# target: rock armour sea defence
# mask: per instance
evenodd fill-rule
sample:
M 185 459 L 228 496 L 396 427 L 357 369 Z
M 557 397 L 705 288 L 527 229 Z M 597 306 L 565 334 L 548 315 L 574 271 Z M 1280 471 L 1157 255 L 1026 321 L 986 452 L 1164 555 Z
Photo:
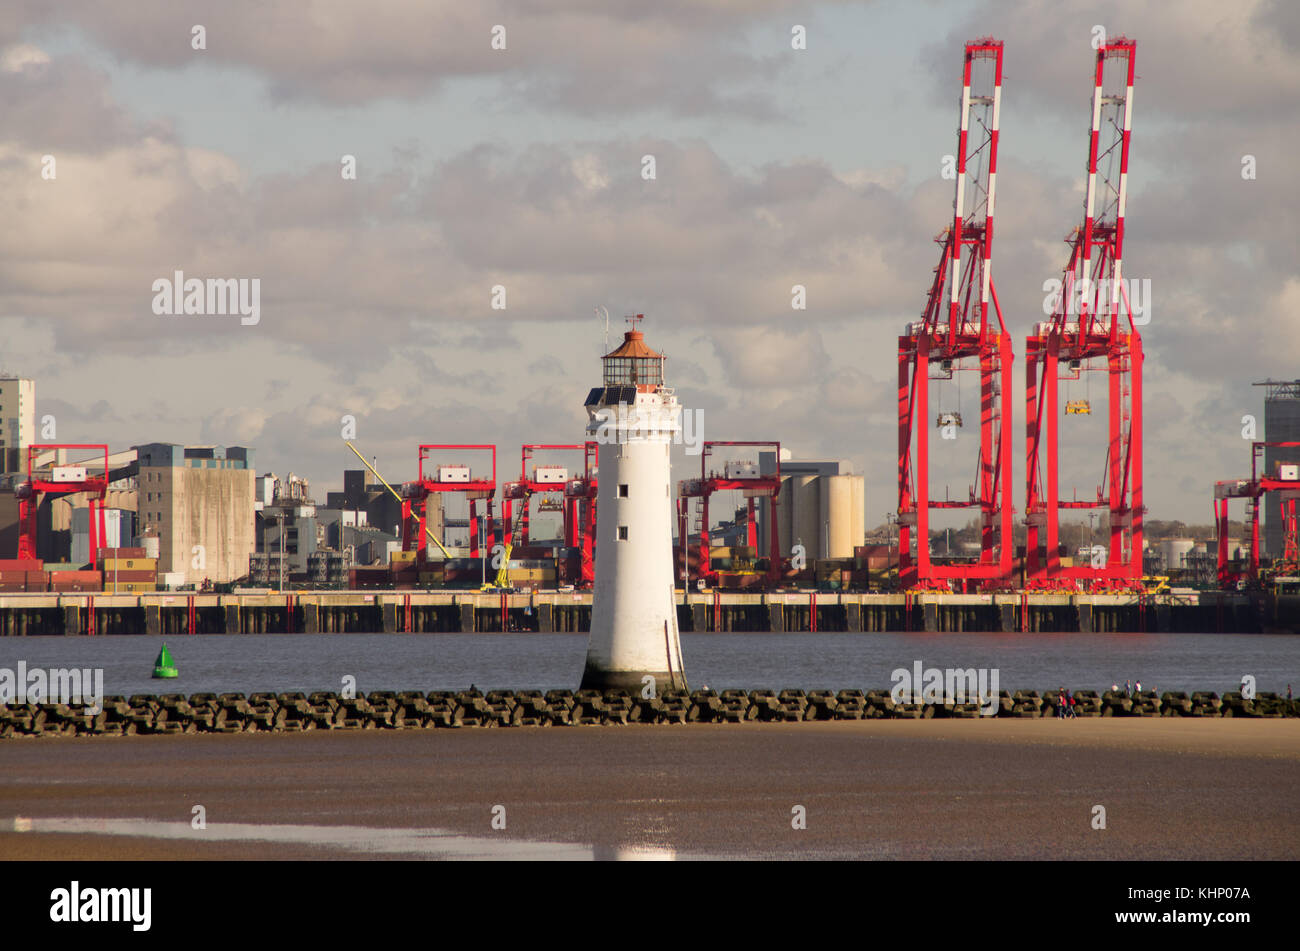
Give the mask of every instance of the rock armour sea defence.
M 282 732 L 317 730 L 419 729 L 711 723 L 784 722 L 872 719 L 980 718 L 982 709 L 975 703 L 895 703 L 888 690 L 730 690 L 667 691 L 649 699 L 620 690 L 482 691 L 377 691 L 352 698 L 333 692 L 238 693 L 108 696 L 96 713 L 83 704 L 39 703 L 0 705 L 0 738 L 51 736 Z M 1247 700 L 1240 693 L 1182 692 L 1127 694 L 1084 690 L 1074 692 L 1078 717 L 1300 717 L 1300 703 L 1266 692 Z M 1058 691 L 1001 691 L 993 717 L 1040 718 L 1056 716 Z

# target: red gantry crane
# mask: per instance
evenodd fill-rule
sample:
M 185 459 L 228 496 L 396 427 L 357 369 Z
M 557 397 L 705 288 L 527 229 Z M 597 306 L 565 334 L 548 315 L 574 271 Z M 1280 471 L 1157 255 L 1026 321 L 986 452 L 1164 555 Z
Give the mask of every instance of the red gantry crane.
M 104 444 L 42 444 L 27 446 L 27 480 L 15 487 L 20 530 L 16 558 L 34 561 L 37 557 L 37 511 L 43 496 L 66 495 L 84 492 L 91 493 L 89 501 L 89 561 L 92 568 L 97 565 L 99 549 L 107 546 L 104 506 L 109 481 L 108 446 Z M 57 460 L 52 464 L 35 467 L 37 455 L 56 450 L 93 450 L 102 455 L 102 470 L 97 474 L 88 469 L 89 460 L 74 464 L 63 464 Z
M 502 488 L 503 502 L 504 544 L 514 557 L 521 557 L 514 548 L 513 530 L 517 520 L 522 538 L 518 543 L 526 548 L 531 545 L 530 522 L 530 503 L 534 495 L 540 496 L 539 511 L 562 511 L 562 547 L 577 551 L 577 570 L 567 569 L 566 574 L 576 587 L 589 587 L 594 581 L 593 547 L 596 498 L 595 461 L 597 457 L 597 442 L 587 442 L 580 444 L 527 444 L 521 448 L 521 475 L 518 481 L 505 483 Z M 535 451 L 574 451 L 583 453 L 583 471 L 581 475 L 563 466 L 552 464 L 536 465 L 529 474 L 529 463 Z M 521 505 L 517 518 L 511 519 L 515 501 Z
M 898 507 L 900 582 L 903 587 L 947 590 L 998 589 L 1010 584 L 1012 558 L 1011 413 L 1010 376 L 1013 356 L 991 275 L 1003 44 L 990 37 L 965 44 L 953 222 L 936 240 L 943 248 L 920 322 L 910 324 L 899 340 L 899 503 Z M 980 382 L 979 447 L 975 480 L 967 499 L 935 501 L 930 496 L 929 380 L 953 381 L 955 373 L 977 368 Z M 930 551 L 930 509 L 978 509 L 980 513 L 980 551 L 976 561 L 936 563 Z M 958 412 L 938 415 L 938 426 L 949 439 L 963 423 Z M 916 544 L 915 562 L 909 549 L 914 531 Z
M 1142 573 L 1142 345 L 1123 278 L 1123 257 L 1136 42 L 1122 37 L 1103 43 L 1096 51 L 1083 224 L 1066 240 L 1071 249 L 1054 313 L 1026 341 L 1027 415 L 1026 588 L 1077 591 L 1080 582 L 1092 591 L 1140 588 Z M 1072 380 L 1089 371 L 1107 373 L 1108 440 L 1101 482 L 1093 499 L 1061 499 L 1058 466 L 1061 379 Z M 1061 510 L 1108 509 L 1109 543 L 1104 552 L 1096 551 L 1086 564 L 1063 567 L 1059 555 Z M 1091 413 L 1089 401 L 1070 401 L 1064 408 L 1068 415 Z
M 682 578 L 688 588 L 690 581 L 688 550 L 690 500 L 698 497 L 701 501 L 698 565 L 699 575 L 707 581 L 716 581 L 717 573 L 710 568 L 709 499 L 714 492 L 726 490 L 741 490 L 747 503 L 746 546 L 756 548 L 757 540 L 755 513 L 757 499 L 768 499 L 769 548 L 766 582 L 773 585 L 783 577 L 777 526 L 777 501 L 781 485 L 780 464 L 780 443 L 773 441 L 705 441 L 701 451 L 701 478 L 680 481 L 678 505 L 679 539 L 682 556 Z M 773 447 L 776 464 L 775 473 L 760 475 L 758 462 L 728 461 L 721 472 L 710 472 L 708 466 L 714 447 Z
M 1217 532 L 1217 576 L 1220 587 L 1233 588 L 1239 580 L 1245 580 L 1252 588 L 1260 584 L 1260 515 L 1261 501 L 1270 491 L 1280 494 L 1284 549 L 1281 557 L 1274 561 L 1273 576 L 1300 574 L 1300 545 L 1297 538 L 1296 502 L 1300 495 L 1300 464 L 1279 464 L 1274 472 L 1261 474 L 1260 462 L 1266 448 L 1283 448 L 1300 450 L 1300 442 L 1252 442 L 1252 472 L 1249 480 L 1232 480 L 1216 482 L 1214 507 Z M 1250 528 L 1250 547 L 1245 579 L 1231 568 L 1229 557 L 1229 534 L 1228 509 L 1229 501 L 1235 498 L 1247 499 L 1246 518 Z
M 402 485 L 402 551 L 418 550 L 417 562 L 424 562 L 426 549 L 426 508 L 428 496 L 433 493 L 455 493 L 465 495 L 469 501 L 469 538 L 471 558 L 479 558 L 479 539 L 478 502 L 486 500 L 487 547 L 489 552 L 495 541 L 492 512 L 497 486 L 496 446 L 479 444 L 420 444 L 419 449 L 419 464 L 417 480 Z M 475 478 L 470 465 L 462 462 L 432 464 L 426 467 L 426 462 L 432 463 L 431 451 L 470 451 L 491 452 L 491 480 Z
M 588 440 L 584 445 L 584 472 L 582 477 L 570 479 L 566 484 L 564 492 L 566 511 L 565 522 L 566 546 L 578 548 L 580 561 L 578 574 L 574 581 L 577 587 L 590 588 L 594 583 L 594 546 L 596 534 L 598 479 L 598 443 Z M 571 528 L 575 533 L 570 543 L 569 535 Z

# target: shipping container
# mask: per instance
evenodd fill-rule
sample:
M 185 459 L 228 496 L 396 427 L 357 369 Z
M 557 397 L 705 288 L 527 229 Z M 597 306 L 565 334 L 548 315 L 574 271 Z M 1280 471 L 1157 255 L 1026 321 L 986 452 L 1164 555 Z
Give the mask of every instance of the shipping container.
M 512 558 L 518 560 L 527 560 L 534 559 L 551 560 L 557 557 L 555 548 L 544 546 L 527 546 L 517 545 L 512 547 Z
M 879 544 L 873 544 L 854 547 L 854 553 L 855 558 L 869 558 L 875 556 L 883 556 L 888 557 L 894 550 L 889 545 Z
M 17 571 L 21 572 L 43 570 L 45 565 L 42 560 L 36 559 L 0 559 L 0 575 L 7 571 Z
M 114 570 L 157 570 L 157 559 L 141 557 L 128 558 L 104 558 L 100 563 L 101 570 L 109 574 Z
M 144 547 L 122 547 L 118 548 L 103 548 L 99 550 L 99 557 L 105 559 L 132 559 L 148 557 Z
M 123 583 L 147 582 L 157 584 L 157 573 L 151 570 L 124 570 L 115 572 L 110 570 L 104 573 L 103 582 L 106 588 L 110 588 L 116 583 L 120 589 Z

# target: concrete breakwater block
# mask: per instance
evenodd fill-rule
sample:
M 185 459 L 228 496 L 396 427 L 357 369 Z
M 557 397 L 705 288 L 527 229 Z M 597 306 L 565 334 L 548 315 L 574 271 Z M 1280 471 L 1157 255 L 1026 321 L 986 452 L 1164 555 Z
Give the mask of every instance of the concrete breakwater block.
M 702 723 L 789 722 L 870 719 L 980 718 L 984 711 L 977 702 L 895 703 L 889 690 L 793 690 L 667 690 L 652 698 L 622 690 L 431 691 L 374 691 L 365 696 L 344 696 L 331 691 L 301 692 L 212 693 L 108 696 L 94 712 L 83 703 L 0 704 L 0 738 L 254 732 L 297 732 L 318 729 L 434 729 L 476 727 L 646 725 Z M 1300 716 L 1300 704 L 1271 692 L 1244 699 L 1239 692 L 1145 692 L 1131 696 L 1118 692 L 1074 691 L 1077 716 L 1159 716 L 1275 718 Z M 995 715 L 1010 718 L 1055 717 L 1059 691 L 1000 691 Z

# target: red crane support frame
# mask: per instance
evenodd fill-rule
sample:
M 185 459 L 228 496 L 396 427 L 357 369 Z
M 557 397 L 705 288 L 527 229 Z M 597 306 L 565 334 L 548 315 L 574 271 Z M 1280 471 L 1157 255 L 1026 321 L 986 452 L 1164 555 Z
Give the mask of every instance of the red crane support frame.
M 577 586 L 586 588 L 594 585 L 594 550 L 596 531 L 598 479 L 598 444 L 594 441 L 586 441 L 584 445 L 584 476 L 580 479 L 571 479 L 565 486 L 566 524 L 576 527 L 575 547 L 580 549 L 580 575 Z
M 991 591 L 1010 586 L 1012 558 L 1011 387 L 1012 350 L 991 276 L 1003 43 L 988 36 L 965 45 L 953 223 L 936 240 L 943 249 L 927 299 L 922 321 L 911 325 L 899 339 L 898 369 L 899 435 L 898 452 L 900 585 L 904 588 L 951 590 L 955 581 L 963 591 L 976 586 Z M 943 379 L 950 379 L 965 359 L 978 360 L 981 398 L 980 440 L 975 483 L 966 501 L 931 500 L 929 484 L 928 382 L 931 363 L 938 362 Z M 981 516 L 981 548 L 977 563 L 939 564 L 932 559 L 929 541 L 929 514 L 931 509 L 979 508 Z M 992 60 L 992 89 L 972 96 L 972 66 L 976 60 Z M 917 556 L 913 564 L 910 548 L 913 529 L 916 534 Z M 972 135 L 972 117 L 982 134 Z
M 479 532 L 477 502 L 485 499 L 488 536 L 487 545 L 489 552 L 495 543 L 495 531 L 492 514 L 497 485 L 496 446 L 484 444 L 420 444 L 417 481 L 402 485 L 402 537 L 403 551 L 417 550 L 417 562 L 424 562 L 427 555 L 426 526 L 426 506 L 429 493 L 456 493 L 465 495 L 469 498 L 470 558 L 479 558 Z M 490 480 L 474 480 L 472 467 L 470 482 L 441 482 L 425 475 L 425 464 L 431 450 L 467 450 L 486 451 L 491 453 L 492 476 Z M 447 465 L 465 465 L 458 462 Z
M 505 483 L 502 487 L 502 512 L 504 539 L 505 544 L 513 544 L 513 501 L 522 501 L 522 508 L 519 516 L 523 546 L 528 547 L 531 543 L 529 510 L 532 496 L 546 494 L 564 494 L 569 480 L 558 483 L 540 482 L 529 478 L 528 465 L 534 451 L 577 451 L 585 453 L 585 444 L 526 444 L 521 447 L 521 474 L 519 480 Z M 563 505 L 563 534 L 565 547 L 576 547 L 577 526 L 571 523 L 570 505 L 566 501 Z
M 98 552 L 106 543 L 106 522 L 104 512 L 104 503 L 107 493 L 109 470 L 108 460 L 109 448 L 106 444 L 36 444 L 27 446 L 26 481 L 15 488 L 15 494 L 18 500 L 19 531 L 17 559 L 35 560 L 37 556 L 37 512 L 42 495 L 64 495 L 85 492 L 97 493 L 98 497 L 89 499 L 89 557 L 92 568 L 98 563 Z M 103 471 L 101 476 L 91 476 L 89 472 L 86 479 L 72 482 L 36 478 L 33 473 L 34 458 L 37 454 L 53 450 L 100 450 L 103 455 Z M 77 466 L 84 463 L 70 463 Z
M 1252 442 L 1252 471 L 1250 480 L 1228 480 L 1216 482 L 1214 503 L 1217 549 L 1217 579 L 1223 589 L 1234 587 L 1241 575 L 1230 569 L 1228 554 L 1229 535 L 1228 518 L 1228 503 L 1233 498 L 1247 499 L 1247 519 L 1252 533 L 1246 578 L 1252 587 L 1259 585 L 1260 547 L 1260 501 L 1269 492 L 1282 492 L 1282 512 L 1284 520 L 1284 550 L 1282 562 L 1294 570 L 1300 569 L 1300 553 L 1297 549 L 1296 501 L 1300 496 L 1300 481 L 1283 480 L 1260 474 L 1260 460 L 1265 448 L 1300 448 L 1300 441 L 1270 442 Z
M 682 576 L 684 585 L 689 586 L 689 559 L 687 555 L 689 498 L 701 498 L 702 516 L 698 560 L 700 578 L 710 581 L 716 580 L 718 574 L 710 568 L 709 519 L 709 497 L 715 492 L 725 490 L 743 490 L 747 501 L 747 518 L 746 541 L 748 546 L 757 548 L 755 509 L 756 498 L 767 498 L 769 509 L 769 544 L 767 582 L 772 585 L 781 579 L 782 567 L 777 526 L 777 504 L 781 484 L 780 465 L 780 443 L 776 441 L 705 441 L 701 451 L 701 478 L 680 481 L 678 506 L 679 540 L 682 552 Z M 729 478 L 724 471 L 721 475 L 708 472 L 708 461 L 714 446 L 739 446 L 774 447 L 777 470 L 773 475 Z
M 1123 256 L 1136 42 L 1120 36 L 1096 50 L 1084 222 L 1067 240 L 1072 251 L 1063 275 L 1060 297 L 1050 321 L 1040 324 L 1026 344 L 1027 529 L 1026 588 L 1045 590 L 1077 590 L 1080 581 L 1090 590 L 1140 590 L 1142 573 L 1142 345 L 1123 280 Z M 1061 499 L 1059 486 L 1060 362 L 1076 371 L 1093 359 L 1105 359 L 1108 382 L 1108 441 L 1103 480 L 1094 500 Z M 1060 509 L 1108 509 L 1110 537 L 1104 564 L 1063 567 L 1059 558 Z M 1125 84 L 1118 91 L 1106 92 L 1106 79 L 1112 77 L 1117 66 Z
M 521 501 L 520 526 L 524 547 L 530 544 L 528 507 L 533 495 L 562 493 L 564 517 L 564 548 L 579 548 L 584 552 L 582 582 L 591 583 L 596 575 L 591 570 L 591 541 L 594 537 L 594 510 L 595 504 L 594 479 L 590 478 L 594 468 L 595 442 L 560 444 L 529 443 L 520 449 L 519 481 L 505 483 L 502 487 L 502 515 L 506 544 L 511 544 L 513 529 L 513 501 Z M 528 477 L 528 462 L 536 451 L 576 451 L 582 453 L 582 478 L 567 479 L 563 482 L 538 482 Z

